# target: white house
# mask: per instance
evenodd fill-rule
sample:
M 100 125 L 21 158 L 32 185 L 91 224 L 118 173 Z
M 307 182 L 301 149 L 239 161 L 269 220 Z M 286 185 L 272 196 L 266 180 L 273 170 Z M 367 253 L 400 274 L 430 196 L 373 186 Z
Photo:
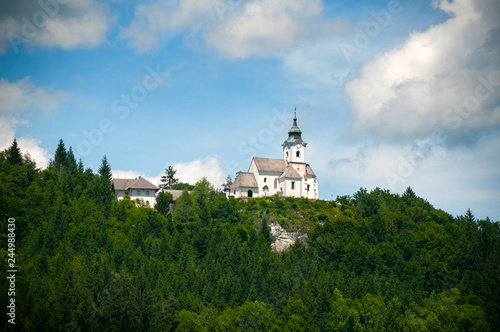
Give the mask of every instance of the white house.
M 133 200 L 139 199 L 143 201 L 150 206 L 154 207 L 156 200 L 155 195 L 159 188 L 145 179 L 139 176 L 138 178 L 134 179 L 113 179 L 113 188 L 115 195 L 115 200 L 121 200 L 127 195 Z
M 312 199 L 318 199 L 318 180 L 310 165 L 306 163 L 306 149 L 307 143 L 302 140 L 302 133 L 297 124 L 296 113 L 293 120 L 293 125 L 288 133 L 288 139 L 282 144 L 283 148 L 283 159 L 260 158 L 254 157 L 250 165 L 248 172 L 240 172 L 230 188 L 227 188 L 228 195 L 239 197 L 258 197 L 275 195 L 276 194 L 282 197 L 304 197 Z

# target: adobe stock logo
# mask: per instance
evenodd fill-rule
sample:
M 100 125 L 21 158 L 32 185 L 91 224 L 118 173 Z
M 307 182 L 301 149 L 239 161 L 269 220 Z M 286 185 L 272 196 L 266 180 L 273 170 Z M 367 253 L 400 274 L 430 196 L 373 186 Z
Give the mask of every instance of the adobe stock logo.
M 360 54 L 361 50 L 369 46 L 373 38 L 377 37 L 383 29 L 389 26 L 392 21 L 392 17 L 402 12 L 403 8 L 398 0 L 390 0 L 387 5 L 386 9 L 381 10 L 377 12 L 371 10 L 370 14 L 373 19 L 366 23 L 363 28 L 356 26 L 353 28 L 356 34 L 353 39 L 353 44 L 343 42 L 338 46 L 347 61 L 350 62 L 353 54 Z
M 411 176 L 416 172 L 418 166 L 431 156 L 435 148 L 444 145 L 448 139 L 447 133 L 451 134 L 459 129 L 464 125 L 464 121 L 480 109 L 480 108 L 487 100 L 493 96 L 500 84 L 500 73 L 489 73 L 488 77 L 478 76 L 477 78 L 478 82 L 471 93 L 463 98 L 459 103 L 454 104 L 453 108 L 450 108 L 443 113 L 443 126 L 446 130 L 440 127 L 435 127 L 431 134 L 423 140 L 414 140 L 412 151 L 400 157 L 397 167 L 397 172 L 390 171 L 386 171 L 384 175 L 389 187 L 392 191 L 396 191 L 399 186 L 405 183 L 405 180 Z
M 7 37 L 15 53 L 19 53 L 19 48 L 22 44 L 26 44 L 28 40 L 34 38 L 39 35 L 41 30 L 45 28 L 50 18 L 54 18 L 58 13 L 61 5 L 69 4 L 70 0 L 40 0 L 37 2 L 40 8 L 41 9 L 34 13 L 30 20 L 24 15 L 21 20 L 22 22 L 20 29 L 21 35 L 11 31 L 8 32 Z

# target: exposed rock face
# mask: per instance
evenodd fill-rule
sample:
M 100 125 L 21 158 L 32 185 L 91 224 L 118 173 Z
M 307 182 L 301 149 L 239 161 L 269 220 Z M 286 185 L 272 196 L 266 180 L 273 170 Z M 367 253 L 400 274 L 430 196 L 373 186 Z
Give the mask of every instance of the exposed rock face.
M 302 243 L 306 244 L 307 238 L 307 234 L 301 234 L 298 232 L 287 232 L 281 225 L 277 224 L 271 224 L 270 226 L 271 232 L 270 230 L 271 235 L 275 237 L 276 239 L 271 245 L 272 250 L 276 252 L 281 252 L 287 250 L 290 246 L 294 244 L 297 239 L 301 241 Z

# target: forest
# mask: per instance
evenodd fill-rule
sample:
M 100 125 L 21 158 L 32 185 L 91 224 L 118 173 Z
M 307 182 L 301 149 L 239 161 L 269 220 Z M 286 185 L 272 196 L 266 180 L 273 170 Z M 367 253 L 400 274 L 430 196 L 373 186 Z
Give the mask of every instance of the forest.
M 23 155 L 15 140 L 10 147 L 0 153 L 0 208 L 2 235 L 0 251 L 3 263 L 0 275 L 0 298 L 5 312 L 0 315 L 0 327 L 5 331 L 500 331 L 500 226 L 498 221 L 477 219 L 465 206 L 463 215 L 455 216 L 434 207 L 409 188 L 401 195 L 377 188 L 368 192 L 364 187 L 350 196 L 340 196 L 334 201 L 271 197 L 246 199 L 227 198 L 204 178 L 196 183 L 190 193 L 186 189 L 176 201 L 173 214 L 168 207 L 172 198 L 162 194 L 155 209 L 127 199 L 114 202 L 110 164 L 105 156 L 96 172 L 85 166 L 61 140 L 49 165 L 40 170 L 28 154 Z M 9 323 L 6 306 L 9 302 L 8 258 L 7 233 L 9 218 L 15 218 L 16 324 Z M 306 244 L 298 241 L 288 250 L 280 253 L 271 250 L 273 224 L 279 224 L 287 230 L 307 234 Z

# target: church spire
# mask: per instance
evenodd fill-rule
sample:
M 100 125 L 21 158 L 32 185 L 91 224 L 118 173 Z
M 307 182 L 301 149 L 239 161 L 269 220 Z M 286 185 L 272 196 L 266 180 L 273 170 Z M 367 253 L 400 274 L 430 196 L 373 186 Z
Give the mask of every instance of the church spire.
M 304 142 L 303 141 L 301 135 L 302 135 L 302 131 L 300 129 L 297 124 L 297 120 L 296 109 L 295 109 L 293 121 L 293 125 L 292 126 L 288 132 L 288 138 L 284 143 L 284 145 L 289 144 L 298 144 L 296 143 L 304 144 L 308 144 Z
M 296 109 L 295 109 L 293 121 L 293 124 L 291 128 L 288 133 L 290 138 L 290 136 L 293 136 L 297 138 L 300 138 L 302 133 L 300 129 L 297 124 L 297 122 Z

